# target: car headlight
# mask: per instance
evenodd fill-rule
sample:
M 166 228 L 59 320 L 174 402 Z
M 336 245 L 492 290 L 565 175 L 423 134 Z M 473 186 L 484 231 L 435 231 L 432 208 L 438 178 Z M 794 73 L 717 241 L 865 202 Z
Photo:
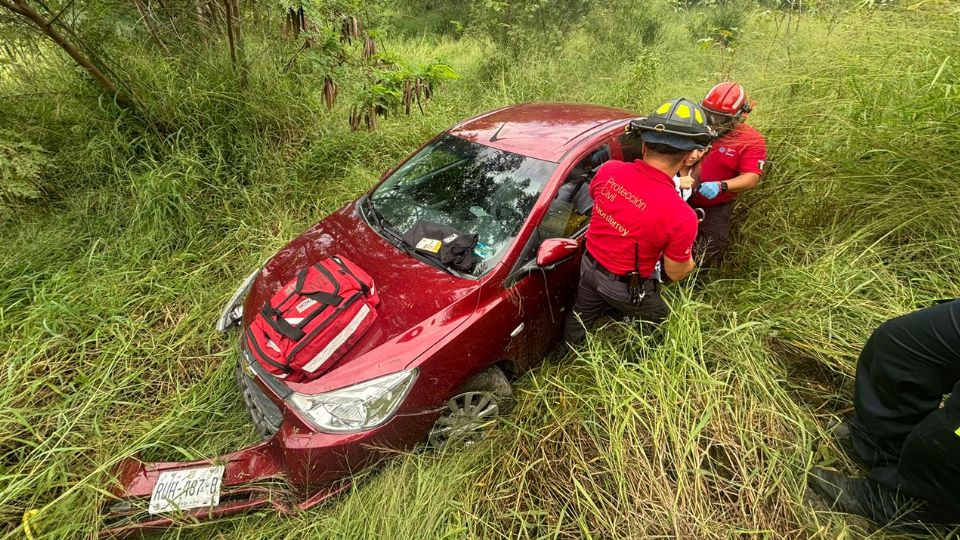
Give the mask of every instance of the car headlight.
M 216 330 L 222 333 L 239 324 L 242 319 L 243 313 L 243 302 L 256 277 L 260 271 L 260 267 L 246 278 L 227 303 L 224 308 L 216 324 Z
M 391 418 L 407 394 L 417 376 L 417 369 L 401 371 L 353 385 L 321 394 L 309 395 L 294 392 L 287 399 L 299 411 L 320 431 L 335 433 L 353 433 L 378 427 Z

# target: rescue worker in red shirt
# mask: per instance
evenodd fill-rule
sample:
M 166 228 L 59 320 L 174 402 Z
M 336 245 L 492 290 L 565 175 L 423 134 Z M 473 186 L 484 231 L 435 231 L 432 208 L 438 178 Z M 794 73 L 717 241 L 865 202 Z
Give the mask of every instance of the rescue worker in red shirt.
M 729 234 L 734 203 L 738 195 L 755 187 L 760 180 L 767 157 L 765 140 L 759 132 L 744 122 L 751 109 L 745 89 L 737 82 L 722 82 L 710 90 L 701 103 L 709 125 L 719 136 L 701 162 L 699 187 L 688 202 L 695 208 L 702 208 L 706 215 L 700 224 L 696 247 L 697 257 L 705 266 L 715 261 L 725 250 Z
M 660 297 L 659 281 L 650 277 L 661 258 L 664 271 L 671 280 L 683 280 L 693 269 L 692 247 L 697 234 L 697 216 L 694 210 L 676 194 L 673 178 L 693 151 L 707 148 L 713 136 L 703 111 L 696 103 L 681 98 L 665 102 L 650 116 L 632 120 L 627 132 L 639 136 L 643 144 L 643 159 L 630 163 L 614 160 L 606 161 L 596 173 L 588 189 L 595 203 L 586 233 L 586 251 L 581 263 L 578 295 L 573 309 L 565 322 L 565 340 L 572 344 L 582 342 L 589 327 L 610 308 L 643 321 L 658 323 L 668 315 L 668 308 Z

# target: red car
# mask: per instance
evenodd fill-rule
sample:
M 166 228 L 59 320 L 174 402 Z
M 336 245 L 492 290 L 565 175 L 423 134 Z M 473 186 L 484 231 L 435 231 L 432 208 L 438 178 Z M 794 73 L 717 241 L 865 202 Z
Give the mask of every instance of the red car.
M 587 187 L 597 167 L 605 160 L 638 158 L 638 140 L 623 134 L 632 112 L 600 106 L 557 103 L 536 103 L 507 107 L 464 121 L 427 142 L 359 199 L 331 214 L 280 250 L 242 284 L 226 306 L 217 326 L 221 331 L 247 327 L 265 302 L 302 268 L 340 253 L 372 275 L 381 296 L 378 322 L 330 370 L 311 382 L 286 382 L 267 373 L 242 345 L 235 376 L 263 443 L 210 461 L 147 464 L 131 457 L 120 465 L 115 497 L 104 504 L 105 536 L 123 535 L 197 519 L 207 519 L 268 506 L 287 513 L 315 505 L 348 487 L 350 475 L 388 455 L 389 449 L 408 449 L 424 442 L 440 447 L 453 438 L 471 440 L 509 407 L 512 392 L 508 381 L 536 364 L 560 339 L 563 321 L 574 300 L 584 233 L 592 205 Z M 422 255 L 404 242 L 402 232 L 423 218 L 478 235 L 474 265 L 470 271 L 457 271 Z

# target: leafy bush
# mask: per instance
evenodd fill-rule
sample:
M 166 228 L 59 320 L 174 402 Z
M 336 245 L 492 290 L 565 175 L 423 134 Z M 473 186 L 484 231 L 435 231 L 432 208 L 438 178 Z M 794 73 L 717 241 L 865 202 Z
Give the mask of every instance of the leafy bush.
M 41 176 L 47 164 L 48 157 L 46 151 L 38 146 L 22 140 L 15 134 L 9 131 L 0 131 L 0 222 L 9 219 L 12 208 L 20 202 L 37 199 L 41 194 Z
M 663 23 L 666 13 L 665 1 L 660 0 L 639 0 L 629 3 L 615 2 L 598 4 L 589 15 L 589 24 L 585 25 L 585 31 L 596 36 L 598 43 L 619 49 L 615 53 L 624 54 L 641 54 L 643 49 L 655 46 L 659 41 L 663 33 Z M 627 50 L 622 49 L 626 46 Z
M 390 18 L 390 29 L 402 35 L 419 36 L 424 35 L 447 35 L 457 38 L 461 37 L 465 28 L 469 21 L 472 0 L 393 0 L 387 2 L 387 5 L 393 4 L 392 9 L 394 16 Z
M 714 46 L 724 49 L 733 48 L 740 37 L 748 21 L 749 11 L 745 4 L 738 2 L 723 2 L 698 12 L 689 26 L 690 31 L 697 42 L 707 47 Z
M 523 52 L 533 48 L 557 49 L 590 11 L 595 0 L 481 0 L 473 5 L 471 12 L 471 26 L 495 43 L 503 46 L 515 59 Z

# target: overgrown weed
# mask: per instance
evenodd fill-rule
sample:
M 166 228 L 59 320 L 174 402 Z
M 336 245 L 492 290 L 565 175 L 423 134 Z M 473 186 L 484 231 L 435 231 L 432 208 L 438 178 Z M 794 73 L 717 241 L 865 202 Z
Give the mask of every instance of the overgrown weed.
M 559 352 L 518 382 L 519 406 L 493 440 L 459 454 L 411 453 L 366 476 L 345 496 L 294 519 L 264 514 L 168 533 L 170 538 L 545 537 L 831 537 L 870 534 L 844 517 L 810 506 L 804 497 L 805 471 L 823 457 L 852 472 L 820 428 L 827 417 L 849 410 L 849 389 L 857 351 L 872 329 L 884 319 L 960 292 L 960 203 L 951 194 L 959 171 L 958 24 L 946 13 L 884 10 L 835 15 L 801 12 L 794 31 L 772 16 L 753 15 L 738 38 L 736 52 L 699 48 L 685 26 L 692 14 L 652 2 L 649 12 L 609 5 L 564 37 L 559 50 L 525 49 L 518 59 L 485 38 L 414 33 L 389 42 L 389 48 L 426 62 L 442 57 L 463 77 L 427 105 L 427 114 L 389 118 L 373 133 L 349 132 L 345 105 L 326 112 L 320 91 L 266 70 L 252 73 L 243 97 L 218 85 L 226 64 L 212 59 L 202 78 L 184 85 L 177 70 L 161 63 L 142 83 L 175 100 L 150 104 L 152 117 L 179 130 L 143 130 L 78 87 L 74 74 L 51 77 L 40 88 L 66 95 L 62 103 L 22 97 L 0 117 L 0 128 L 22 125 L 24 134 L 52 155 L 42 183 L 48 199 L 22 208 L 0 232 L 0 333 L 4 343 L 0 384 L 0 522 L 12 538 L 25 510 L 40 508 L 36 529 L 46 538 L 79 537 L 93 531 L 109 465 L 137 451 L 152 459 L 185 459 L 218 454 L 251 442 L 252 433 L 230 375 L 236 351 L 211 331 L 219 306 L 248 271 L 322 216 L 357 196 L 414 147 L 456 120 L 515 101 L 556 100 L 599 102 L 643 112 L 675 94 L 697 98 L 722 76 L 741 79 L 759 104 L 750 121 L 767 135 L 771 153 L 768 173 L 758 189 L 743 197 L 732 247 L 721 267 L 668 291 L 674 310 L 658 346 L 618 322 L 597 330 L 583 349 Z

